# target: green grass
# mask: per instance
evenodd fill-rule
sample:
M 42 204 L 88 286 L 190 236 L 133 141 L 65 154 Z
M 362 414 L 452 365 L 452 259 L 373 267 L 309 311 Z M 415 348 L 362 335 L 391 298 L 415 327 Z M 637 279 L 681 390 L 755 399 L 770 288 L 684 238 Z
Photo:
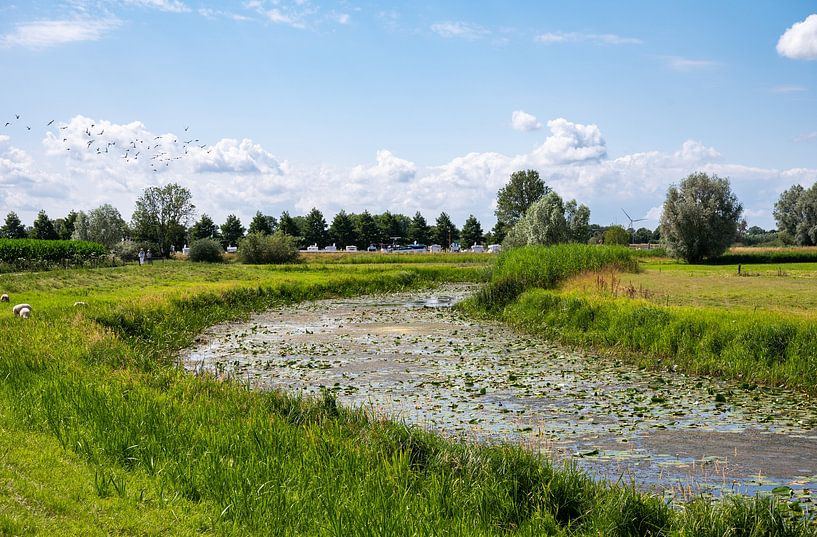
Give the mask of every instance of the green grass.
M 694 373 L 718 375 L 749 382 L 773 385 L 781 384 L 817 395 L 817 327 L 810 309 L 817 304 L 817 292 L 813 292 L 816 264 L 792 264 L 784 268 L 767 265 L 744 265 L 737 274 L 737 266 L 690 265 L 662 259 L 645 259 L 635 266 L 636 258 L 628 252 L 575 245 L 511 252 L 500 257 L 490 282 L 476 298 L 463 306 L 473 312 L 492 315 L 525 330 L 573 344 L 600 346 L 622 351 L 641 365 L 652 367 L 676 367 Z
M 404 289 L 448 281 L 479 281 L 485 277 L 484 266 L 431 265 L 246 267 L 239 265 L 200 266 L 178 262 L 148 267 L 66 271 L 0 277 L 0 286 L 34 305 L 33 319 L 0 318 L 4 343 L 0 348 L 0 479 L 0 534 L 109 534 L 372 535 L 700 535 L 720 527 L 723 535 L 815 535 L 804 521 L 788 516 L 787 503 L 755 498 L 711 506 L 703 499 L 678 510 L 671 509 L 661 498 L 635 492 L 632 488 L 598 483 L 572 467 L 553 467 L 548 461 L 517 446 L 483 446 L 454 443 L 420 429 L 368 416 L 365 412 L 339 407 L 331 396 L 305 400 L 278 393 L 256 393 L 237 383 L 192 376 L 174 367 L 175 355 L 205 326 L 291 301 Z M 88 308 L 72 308 L 76 298 L 88 301 Z

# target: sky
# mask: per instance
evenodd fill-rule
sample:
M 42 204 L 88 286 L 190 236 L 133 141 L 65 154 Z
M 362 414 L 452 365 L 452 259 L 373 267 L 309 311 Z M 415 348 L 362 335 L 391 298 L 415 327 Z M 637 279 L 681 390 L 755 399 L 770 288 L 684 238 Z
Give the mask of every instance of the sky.
M 422 213 L 432 221 L 445 210 L 459 226 L 473 213 L 486 230 L 493 226 L 496 194 L 516 169 L 535 169 L 558 194 L 590 206 L 592 223 L 629 225 L 624 210 L 646 227 L 656 227 L 667 188 L 697 170 L 729 178 L 749 224 L 774 229 L 773 207 L 781 192 L 795 184 L 810 186 L 817 181 L 817 1 L 655 1 L 394 1 L 250 0 L 238 3 L 207 0 L 122 0 L 0 1 L 0 217 L 13 210 L 29 225 L 42 208 L 53 218 L 111 203 L 128 219 L 144 188 L 176 182 L 190 189 L 198 212 L 221 222 L 232 212 L 247 225 L 254 212 L 302 214 L 317 206 L 329 220 L 337 211 Z

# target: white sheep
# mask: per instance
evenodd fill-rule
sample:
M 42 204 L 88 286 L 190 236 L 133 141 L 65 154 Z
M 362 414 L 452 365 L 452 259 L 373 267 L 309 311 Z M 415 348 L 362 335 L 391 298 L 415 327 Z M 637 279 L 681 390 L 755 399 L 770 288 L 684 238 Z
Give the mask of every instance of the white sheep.
M 31 313 L 32 307 L 28 304 L 18 304 L 13 307 L 13 314 L 16 316 L 20 316 L 21 312 L 23 309 L 27 309 L 29 314 Z
M 8 294 L 3 293 L 5 294 L 0 295 L 0 302 L 9 302 L 10 300 Z
M 20 311 L 19 316 L 22 318 L 28 319 L 30 317 L 31 309 L 29 308 L 22 308 Z

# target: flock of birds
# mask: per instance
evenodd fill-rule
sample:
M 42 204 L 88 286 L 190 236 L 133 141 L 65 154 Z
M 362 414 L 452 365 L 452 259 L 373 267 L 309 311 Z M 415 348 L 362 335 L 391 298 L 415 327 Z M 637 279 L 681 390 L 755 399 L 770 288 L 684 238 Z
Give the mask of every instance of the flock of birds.
M 184 159 L 194 148 L 208 154 L 213 151 L 198 138 L 189 135 L 190 125 L 184 128 L 185 138 L 179 147 L 179 138 L 171 133 L 143 139 L 137 136 L 127 140 L 117 137 L 105 136 L 105 128 L 89 121 L 82 133 L 82 144 L 78 144 L 74 136 L 69 137 L 67 131 L 72 125 L 67 124 L 57 125 L 60 134 L 56 139 L 61 140 L 65 151 L 82 150 L 83 144 L 85 152 L 102 157 L 116 156 L 128 163 L 133 162 L 148 161 L 154 173 L 165 167 L 169 167 L 172 162 Z M 32 131 L 32 125 L 23 120 L 21 114 L 14 114 L 14 118 L 3 122 L 3 130 L 18 125 L 25 128 L 25 132 Z M 52 127 L 56 120 L 52 119 L 46 123 L 44 127 Z

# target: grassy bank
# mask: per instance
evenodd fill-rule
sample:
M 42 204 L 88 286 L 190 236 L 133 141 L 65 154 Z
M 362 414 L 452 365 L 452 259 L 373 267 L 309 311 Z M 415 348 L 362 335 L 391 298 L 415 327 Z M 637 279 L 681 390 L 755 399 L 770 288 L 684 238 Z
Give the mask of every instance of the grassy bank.
M 490 314 L 527 331 L 573 344 L 601 346 L 621 350 L 646 367 L 674 366 L 690 372 L 724 376 L 746 382 L 788 386 L 817 396 L 817 328 L 810 310 L 817 302 L 817 294 L 812 290 L 815 265 L 791 265 L 784 269 L 761 265 L 747 265 L 739 275 L 735 267 L 716 267 L 649 260 L 641 263 L 626 250 L 568 245 L 543 249 L 522 249 L 504 254 L 497 263 L 492 279 L 482 292 L 464 306 L 477 314 Z
M 238 384 L 189 375 L 173 367 L 175 352 L 190 343 L 202 327 L 276 305 L 305 299 L 407 289 L 445 281 L 477 281 L 485 274 L 482 267 L 390 266 L 286 267 L 200 266 L 170 262 L 160 268 L 132 267 L 1 277 L 0 287 L 33 304 L 35 316 L 27 321 L 3 316 L 0 325 L 5 340 L 0 349 L 0 450 L 5 450 L 0 458 L 0 532 L 6 534 L 108 534 L 117 533 L 339 535 L 813 535 L 813 531 L 793 515 L 786 501 L 739 500 L 713 505 L 703 499 L 674 511 L 660 498 L 634 492 L 630 487 L 599 484 L 572 468 L 555 468 L 536 455 L 512 446 L 476 446 L 453 443 L 429 433 L 339 407 L 330 396 L 308 401 L 276 393 L 255 393 Z M 86 308 L 70 306 L 77 298 L 89 302 Z

